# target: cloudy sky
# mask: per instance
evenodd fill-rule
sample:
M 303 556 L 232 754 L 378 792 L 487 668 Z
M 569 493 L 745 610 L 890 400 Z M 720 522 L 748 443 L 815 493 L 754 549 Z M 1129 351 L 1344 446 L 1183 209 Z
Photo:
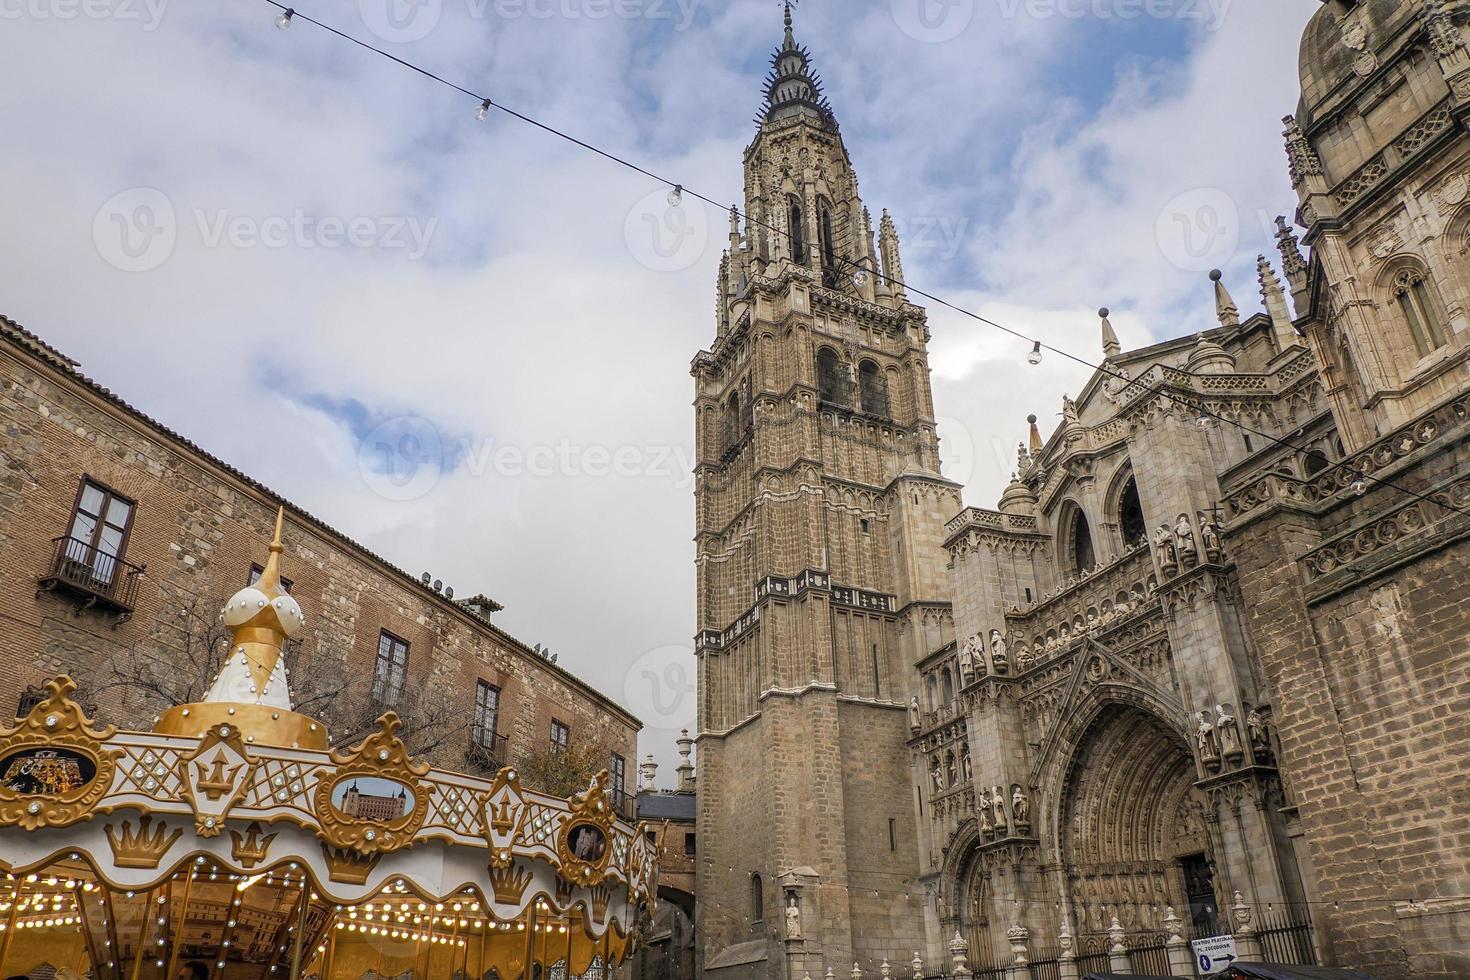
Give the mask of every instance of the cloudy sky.
M 670 762 L 675 731 L 694 720 L 690 358 L 713 339 L 713 279 L 726 229 L 724 216 L 685 199 L 681 249 L 659 248 L 648 222 L 669 221 L 659 185 L 500 113 L 476 122 L 476 102 L 301 22 L 282 32 L 265 0 L 0 0 L 5 235 L 0 240 L 0 309 L 71 355 L 98 381 L 406 568 L 430 571 L 465 596 L 483 590 L 508 605 L 497 621 L 626 704 L 647 721 L 643 748 Z M 1255 255 L 1271 251 L 1271 217 L 1292 208 L 1278 121 L 1296 105 L 1296 41 L 1317 0 L 804 0 L 796 18 L 841 123 L 870 208 L 891 210 L 905 239 L 905 272 L 915 286 L 1089 357 L 1098 351 L 1096 308 L 1107 305 L 1127 347 L 1214 326 L 1206 271 L 1220 265 L 1243 310 L 1256 305 Z M 768 58 L 781 33 L 777 0 L 303 0 L 301 11 L 721 201 L 734 201 Z M 932 360 L 948 468 L 977 506 L 994 504 L 1030 411 L 1051 420 L 1086 378 L 1055 358 L 1031 370 L 1018 343 L 949 311 L 932 310 Z

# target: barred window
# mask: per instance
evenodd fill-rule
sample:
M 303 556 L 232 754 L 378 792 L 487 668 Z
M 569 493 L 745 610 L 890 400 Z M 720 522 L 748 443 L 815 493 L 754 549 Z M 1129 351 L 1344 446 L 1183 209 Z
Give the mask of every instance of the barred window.
M 550 747 L 553 752 L 564 752 L 569 748 L 570 732 L 569 726 L 558 720 L 553 719 L 551 723 L 550 740 Z
M 499 688 L 483 680 L 478 680 L 477 684 L 473 724 L 473 735 L 477 744 L 485 748 L 493 748 L 496 734 L 498 730 L 498 711 L 501 692 Z
M 385 630 L 381 631 L 374 672 L 373 699 L 386 707 L 396 705 L 401 695 L 404 681 L 409 650 L 408 642 Z

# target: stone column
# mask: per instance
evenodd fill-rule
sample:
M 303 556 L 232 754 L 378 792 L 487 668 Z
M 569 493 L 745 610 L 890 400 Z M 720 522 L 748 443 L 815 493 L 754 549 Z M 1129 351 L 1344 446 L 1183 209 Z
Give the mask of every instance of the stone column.
M 923 980 L 923 960 L 918 951 L 915 951 L 911 964 L 914 980 Z
M 1163 922 L 1166 934 L 1166 949 L 1170 973 L 1180 977 L 1194 977 L 1194 958 L 1188 943 L 1183 936 L 1183 923 L 1173 907 L 1168 906 Z
M 1029 963 L 1029 930 L 1018 922 L 1007 931 L 1007 937 L 1011 944 L 1012 963 L 1009 972 L 1009 980 L 1029 980 L 1030 976 Z
M 1234 904 L 1231 910 L 1234 927 L 1233 933 L 1235 940 L 1238 954 L 1243 961 L 1252 962 L 1260 962 L 1263 957 L 1263 950 L 1252 923 L 1252 910 L 1246 903 L 1240 890 L 1234 893 Z
M 1058 971 L 1060 980 L 1080 980 L 1080 975 L 1075 956 L 1074 942 L 1068 917 L 1064 915 L 1060 927 L 1058 939 Z
M 1125 974 L 1133 972 L 1127 948 L 1124 941 L 1126 934 L 1115 910 L 1108 930 L 1109 944 L 1109 967 L 1112 972 Z

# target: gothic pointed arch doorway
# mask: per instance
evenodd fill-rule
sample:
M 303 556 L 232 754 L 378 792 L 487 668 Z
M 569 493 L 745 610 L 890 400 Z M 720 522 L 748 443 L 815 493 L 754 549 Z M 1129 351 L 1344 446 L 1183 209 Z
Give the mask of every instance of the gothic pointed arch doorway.
M 1064 780 L 1058 815 L 1058 848 L 1074 928 L 1083 939 L 1105 935 L 1114 913 L 1129 933 L 1160 931 L 1167 906 L 1174 906 L 1202 935 L 1218 925 L 1214 879 L 1215 855 L 1205 822 L 1205 801 L 1193 785 L 1197 772 L 1185 741 L 1172 727 L 1144 709 L 1132 705 L 1112 704 L 1102 707 L 1077 742 Z

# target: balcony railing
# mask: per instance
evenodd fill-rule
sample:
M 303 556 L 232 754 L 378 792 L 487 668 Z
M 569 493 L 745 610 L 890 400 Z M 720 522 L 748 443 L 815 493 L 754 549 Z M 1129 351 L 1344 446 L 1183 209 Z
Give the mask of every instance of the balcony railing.
M 632 821 L 636 816 L 636 795 L 614 787 L 609 791 L 615 811 L 619 817 Z
M 135 608 L 138 581 L 147 568 L 131 564 L 94 546 L 91 542 L 67 536 L 53 539 L 54 551 L 48 573 L 39 580 L 39 591 L 66 591 L 82 599 L 78 613 L 94 606 L 118 614 L 120 622 L 130 618 Z
M 502 768 L 509 764 L 508 736 L 493 732 L 472 730 L 465 755 L 465 761 L 469 767 L 487 776 L 493 777 Z

